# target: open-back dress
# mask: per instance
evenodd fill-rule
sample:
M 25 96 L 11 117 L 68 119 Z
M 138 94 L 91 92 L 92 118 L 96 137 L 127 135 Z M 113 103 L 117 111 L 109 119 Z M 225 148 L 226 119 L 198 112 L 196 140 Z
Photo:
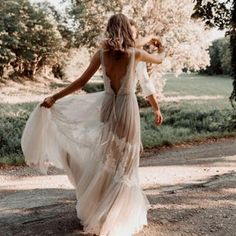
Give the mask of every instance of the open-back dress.
M 78 217 L 83 225 L 85 231 L 101 236 L 131 236 L 143 228 L 147 223 L 147 211 L 150 206 L 148 201 L 139 184 L 138 170 L 140 154 L 142 150 L 139 109 L 135 93 L 137 80 L 135 76 L 135 50 L 131 47 L 126 73 L 121 79 L 120 89 L 116 94 L 111 86 L 111 81 L 106 73 L 104 63 L 104 50 L 100 50 L 101 61 L 105 91 L 88 94 L 80 94 L 67 96 L 59 100 L 49 109 L 37 105 L 31 114 L 26 124 L 21 141 L 22 148 L 27 164 L 40 167 L 41 171 L 47 172 L 48 166 L 52 165 L 65 170 L 68 177 L 75 188 L 77 201 L 76 208 Z

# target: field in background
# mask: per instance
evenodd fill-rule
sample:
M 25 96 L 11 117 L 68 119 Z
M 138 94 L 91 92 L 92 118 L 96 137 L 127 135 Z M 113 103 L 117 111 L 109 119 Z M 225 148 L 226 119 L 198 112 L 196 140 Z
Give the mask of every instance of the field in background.
M 171 75 L 167 75 L 167 82 L 165 90 L 166 99 L 160 102 L 161 108 L 165 121 L 162 126 L 158 127 L 154 124 L 154 118 L 150 108 L 142 108 L 140 113 L 141 115 L 142 141 L 145 148 L 159 147 L 165 145 L 173 145 L 188 142 L 203 140 L 206 138 L 213 138 L 232 136 L 236 136 L 236 131 L 230 129 L 231 118 L 235 115 L 232 109 L 228 99 L 232 89 L 232 80 L 228 77 L 185 75 L 176 78 Z M 28 117 L 36 102 L 21 103 L 14 104 L 0 103 L 0 163 L 23 163 L 23 158 L 20 146 L 20 140 L 23 128 Z M 100 91 L 103 87 L 96 82 L 93 82 L 88 85 L 89 90 Z M 59 87 L 54 83 L 51 87 L 52 90 Z M 45 95 L 41 94 L 40 97 Z
M 167 81 L 165 89 L 165 94 L 168 96 L 177 96 L 175 95 L 182 96 L 192 95 L 195 96 L 205 96 L 203 95 L 211 96 L 215 96 L 217 95 L 229 97 L 230 94 L 232 90 L 232 82 L 233 82 L 231 78 L 227 76 L 205 76 L 194 74 L 184 74 L 180 76 L 177 78 L 171 74 L 169 74 L 164 77 L 168 80 Z
M 155 126 L 153 121 L 154 119 L 150 108 L 145 109 L 141 109 L 142 138 L 144 146 L 150 148 L 165 145 L 172 145 L 195 141 L 201 141 L 207 138 L 215 138 L 232 136 L 236 136 L 236 130 L 231 129 L 232 123 L 232 119 L 235 119 L 235 113 L 232 108 L 228 98 L 232 90 L 232 81 L 231 77 L 213 76 L 188 75 L 186 74 L 177 78 L 172 75 L 166 75 L 165 99 L 159 103 L 164 117 L 164 124 L 160 127 Z

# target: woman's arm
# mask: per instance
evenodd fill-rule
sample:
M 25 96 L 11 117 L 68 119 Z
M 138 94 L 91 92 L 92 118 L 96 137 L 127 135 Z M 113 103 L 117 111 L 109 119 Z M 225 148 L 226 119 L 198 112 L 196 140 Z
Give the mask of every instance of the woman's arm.
M 145 98 L 152 94 L 155 94 L 156 92 L 155 86 L 154 85 L 149 76 L 147 71 L 147 67 L 145 62 L 139 62 L 136 67 L 136 77 L 140 84 L 141 90 L 142 88 L 142 93 Z
M 154 113 L 155 118 L 155 122 L 157 125 L 161 125 L 163 121 L 163 117 L 160 110 L 158 102 L 156 96 L 156 90 L 153 83 L 152 82 L 149 77 L 147 71 L 146 63 L 141 62 L 137 64 L 136 71 L 136 75 L 142 89 L 142 92 L 145 97 L 148 101 L 151 106 Z
M 154 112 L 159 111 L 160 111 L 160 108 L 156 97 L 155 94 L 150 94 L 152 95 L 147 96 L 147 98 L 150 104 L 151 105 Z
M 156 36 L 151 35 L 149 36 L 148 36 L 136 39 L 135 42 L 135 47 L 137 48 L 141 48 L 145 45 L 150 44 L 152 44 L 157 47 L 161 45 L 161 43 L 160 38 Z
M 50 108 L 56 100 L 57 100 L 74 92 L 82 88 L 92 77 L 98 69 L 101 63 L 100 60 L 100 51 L 97 51 L 92 58 L 90 63 L 86 70 L 85 71 L 80 77 L 65 88 L 59 92 L 55 94 L 50 97 L 45 98 L 44 102 L 40 105 L 48 108 Z
M 155 89 L 153 85 L 149 79 L 147 72 L 146 64 L 145 63 L 145 67 L 141 67 L 141 63 L 137 65 L 137 72 L 141 73 L 139 75 L 138 73 L 139 80 L 142 85 L 142 89 L 144 89 L 146 97 L 152 108 L 154 113 L 156 126 L 157 125 L 161 125 L 163 122 L 163 117 L 161 113 L 155 92 Z M 161 53 L 157 55 L 152 55 L 143 50 L 141 50 L 137 49 L 136 52 L 137 60 L 151 63 L 155 63 L 160 64 L 164 58 L 165 54 L 163 48 L 159 48 Z
M 81 89 L 92 77 L 98 69 L 100 65 L 100 53 L 101 52 L 97 51 L 92 58 L 90 63 L 86 70 L 85 71 L 80 77 L 64 89 L 54 95 L 53 96 L 54 99 L 57 100 L 76 91 L 77 90 Z
M 140 49 L 135 49 L 136 51 L 136 60 L 141 61 L 143 61 L 147 63 L 161 64 L 165 57 L 165 53 L 166 54 L 163 47 L 161 46 L 159 49 L 159 53 L 156 55 L 149 54 L 149 53 L 144 50 Z
M 152 107 L 155 117 L 155 122 L 157 125 L 161 125 L 163 121 L 163 117 L 160 110 L 157 99 L 155 95 L 156 94 L 152 94 L 147 97 L 147 98 L 149 102 Z

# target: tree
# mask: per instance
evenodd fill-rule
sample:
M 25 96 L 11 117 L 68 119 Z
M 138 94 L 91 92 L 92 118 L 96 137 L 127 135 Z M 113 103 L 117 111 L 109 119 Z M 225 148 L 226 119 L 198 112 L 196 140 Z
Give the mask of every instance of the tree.
M 105 24 L 109 16 L 115 13 L 121 12 L 122 7 L 120 0 L 113 1 L 91 0 L 71 0 L 71 4 L 67 11 L 68 11 L 69 15 L 74 21 L 75 34 L 74 41 L 74 46 L 79 47 L 85 46 L 88 48 L 93 48 L 97 46 L 98 38 L 104 30 Z
M 11 67 L 16 75 L 32 78 L 38 69 L 39 70 L 45 63 L 49 63 L 49 60 L 55 57 L 61 45 L 61 39 L 60 35 L 52 21 L 41 8 L 34 6 L 27 0 L 6 0 L 0 2 L 0 66 L 2 74 L 7 67 Z
M 232 71 L 231 64 L 231 58 L 230 41 L 229 37 L 225 37 L 225 38 L 214 40 L 212 44 L 209 49 L 210 57 L 210 64 L 206 69 L 201 71 L 201 73 L 212 75 L 220 74 L 231 75 Z
M 228 37 L 226 37 L 220 40 L 221 44 L 220 53 L 221 64 L 223 72 L 223 74 L 226 74 L 231 75 L 232 73 L 232 69 L 231 60 L 232 55 L 230 45 L 230 38 Z
M 205 23 L 208 26 L 212 27 L 216 27 L 221 30 L 226 28 L 228 36 L 230 34 L 231 56 L 231 63 L 233 82 L 233 90 L 230 97 L 230 100 L 233 107 L 236 108 L 234 102 L 236 102 L 236 0 L 227 0 L 223 2 L 221 1 L 213 0 L 209 1 L 205 0 L 194 0 L 195 4 L 194 11 L 191 18 L 197 19 L 201 18 Z
M 143 16 L 139 18 L 139 23 L 143 30 L 143 35 L 150 34 L 159 35 L 168 52 L 168 55 L 164 62 L 160 65 L 153 67 L 151 71 L 151 79 L 157 82 L 157 91 L 162 92 L 163 87 L 165 84 L 165 80 L 163 80 L 163 74 L 169 71 L 173 72 L 178 76 L 185 68 L 188 71 L 197 71 L 209 65 L 209 59 L 210 61 L 208 50 L 210 43 L 210 33 L 207 29 L 206 31 L 203 23 L 199 21 L 192 21 L 191 16 L 194 5 L 191 0 L 148 0 L 143 6 L 141 0 L 139 4 L 134 4 L 136 9 L 133 9 L 133 13 L 132 17 L 136 18 L 137 13 L 138 14 Z M 155 53 L 155 49 L 150 51 Z
M 140 34 L 143 36 L 150 34 L 154 34 L 159 35 L 170 53 L 163 64 L 159 66 L 153 66 L 150 72 L 151 77 L 156 83 L 158 92 L 161 93 L 165 82 L 161 77 L 167 71 L 174 71 L 177 75 L 181 73 L 183 68 L 190 70 L 198 70 L 206 67 L 209 63 L 208 48 L 211 42 L 206 40 L 208 32 L 204 27 L 203 23 L 199 21 L 192 21 L 191 16 L 194 5 L 191 0 L 128 0 L 105 1 L 93 0 L 82 1 L 78 0 L 71 0 L 72 4 L 69 12 L 73 17 L 77 26 L 76 35 L 76 41 L 78 46 L 86 45 L 88 47 L 95 46 L 101 33 L 104 29 L 109 16 L 115 13 L 122 12 L 136 21 L 140 29 Z M 151 52 L 156 51 L 151 48 Z
M 61 36 L 63 40 L 63 44 L 65 48 L 65 49 L 69 49 L 73 47 L 74 38 L 74 34 L 73 25 L 71 25 L 70 19 L 66 13 L 63 6 L 63 10 L 59 10 L 53 5 L 50 2 L 46 1 L 41 1 L 43 2 L 38 2 L 34 5 L 36 5 L 41 9 L 42 9 L 47 16 L 51 16 L 53 18 L 54 22 L 53 24 L 60 33 Z M 63 4 L 63 0 L 60 1 L 62 1 L 61 3 Z

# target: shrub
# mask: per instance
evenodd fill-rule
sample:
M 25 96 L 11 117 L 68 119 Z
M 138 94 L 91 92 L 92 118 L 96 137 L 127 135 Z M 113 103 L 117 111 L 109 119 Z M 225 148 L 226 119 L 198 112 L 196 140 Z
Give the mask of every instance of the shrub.
M 219 137 L 227 135 L 236 135 L 236 127 L 231 125 L 233 116 L 235 120 L 235 116 L 230 109 L 217 110 L 213 109 L 199 109 L 190 104 L 186 104 L 181 106 L 175 106 L 163 105 L 162 110 L 164 118 L 164 122 L 162 126 L 156 126 L 154 123 L 154 118 L 150 107 L 140 113 L 141 121 L 141 128 L 142 140 L 144 148 L 159 147 L 165 145 L 169 146 L 189 141 L 200 140 L 207 137 Z M 24 103 L 20 104 L 0 104 L 0 163 L 5 163 L 12 164 L 24 162 L 20 141 L 23 129 L 28 118 L 36 103 Z
M 141 114 L 142 141 L 144 146 L 149 148 L 164 145 L 171 145 L 189 141 L 199 140 L 200 138 L 213 137 L 217 137 L 229 135 L 235 135 L 236 131 L 236 127 L 231 125 L 232 119 L 235 115 L 232 110 L 228 109 L 222 110 L 197 110 L 190 105 L 185 107 L 179 107 L 163 106 L 162 113 L 164 117 L 164 122 L 161 127 L 154 125 L 154 118 L 153 113 L 150 108 L 143 112 Z

